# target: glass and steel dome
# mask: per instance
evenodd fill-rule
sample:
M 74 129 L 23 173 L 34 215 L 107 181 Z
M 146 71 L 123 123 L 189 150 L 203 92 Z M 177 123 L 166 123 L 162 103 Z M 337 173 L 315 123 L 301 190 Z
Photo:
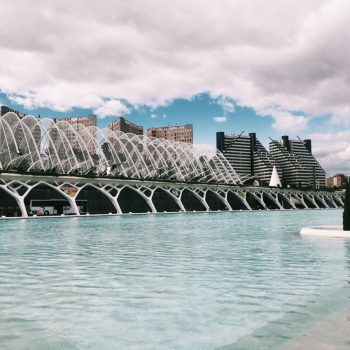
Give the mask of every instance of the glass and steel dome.
M 241 180 L 235 171 L 220 151 L 204 147 L 197 147 L 184 143 L 126 133 L 93 127 L 86 127 L 81 124 L 73 125 L 65 121 L 55 121 L 51 119 L 39 119 L 28 115 L 22 118 L 13 112 L 9 112 L 0 118 L 0 171 L 11 171 L 68 175 L 88 175 L 140 179 L 214 183 L 223 184 L 241 184 Z

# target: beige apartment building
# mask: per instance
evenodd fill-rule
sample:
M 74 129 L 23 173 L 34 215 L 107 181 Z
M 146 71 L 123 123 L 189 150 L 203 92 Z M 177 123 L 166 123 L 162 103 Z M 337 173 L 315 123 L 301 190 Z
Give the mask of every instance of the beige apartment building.
M 96 127 L 96 115 L 91 114 L 86 116 L 69 117 L 65 118 L 54 118 L 54 123 L 65 122 L 71 125 L 83 125 L 84 127 L 88 127 L 92 126 Z M 70 143 L 74 148 L 74 144 L 78 150 L 80 148 L 78 140 L 76 140 L 76 133 L 67 125 L 62 124 L 60 128 L 64 133 Z M 96 147 L 94 142 L 92 142 L 91 137 L 87 134 L 79 133 L 80 138 L 87 144 L 88 149 L 91 154 L 96 154 Z M 57 131 L 54 129 L 50 131 L 50 135 L 53 140 L 55 140 L 55 135 Z M 94 137 L 94 132 L 93 135 Z
M 61 118 L 54 118 L 54 121 L 57 123 L 61 121 L 64 121 L 72 125 L 82 124 L 83 126 L 87 127 L 92 126 L 96 126 L 96 115 L 90 114 L 92 115 L 82 116 L 73 117 Z
M 327 187 L 330 188 L 345 188 L 347 183 L 349 183 L 349 177 L 344 175 L 345 174 L 337 174 L 333 176 L 327 178 Z
M 191 124 L 185 124 L 187 125 L 177 126 L 173 126 L 161 127 L 151 128 L 147 129 L 147 136 L 150 137 L 162 138 L 163 139 L 193 144 L 193 125 Z
M 126 133 L 132 133 L 138 135 L 143 135 L 143 127 L 135 124 L 129 121 L 122 117 L 118 117 L 117 119 L 108 125 L 108 129 L 112 131 L 120 131 Z

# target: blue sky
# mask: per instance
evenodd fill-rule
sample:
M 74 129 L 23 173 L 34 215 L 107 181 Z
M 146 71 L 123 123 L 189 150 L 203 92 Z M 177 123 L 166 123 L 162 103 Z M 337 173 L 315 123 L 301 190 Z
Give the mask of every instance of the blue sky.
M 329 125 L 329 117 L 325 117 L 316 119 L 311 119 L 307 128 L 301 131 L 297 132 L 288 133 L 288 129 L 282 132 L 273 128 L 274 119 L 270 116 L 260 116 L 255 113 L 254 109 L 241 107 L 236 104 L 234 100 L 219 98 L 212 98 L 208 93 L 202 93 L 194 96 L 190 99 L 183 99 L 179 98 L 166 105 L 155 108 L 144 105 L 134 107 L 125 101 L 122 102 L 128 107 L 129 112 L 121 115 L 138 125 L 143 125 L 145 130 L 150 127 L 166 126 L 171 125 L 193 124 L 194 130 L 194 143 L 199 144 L 215 144 L 215 135 L 217 131 L 223 131 L 229 134 L 235 134 L 256 132 L 258 137 L 263 144 L 267 145 L 269 141 L 269 137 L 277 139 L 283 135 L 287 134 L 294 138 L 298 136 L 303 138 L 308 137 L 310 133 L 322 132 L 325 127 L 330 128 L 336 131 L 338 127 Z M 42 108 L 38 107 L 29 109 L 12 101 L 3 92 L 0 96 L 0 101 L 4 104 L 12 108 L 35 116 L 48 117 L 66 117 L 84 115 L 95 113 L 93 109 L 74 108 L 64 112 L 60 112 L 47 108 Z M 104 128 L 117 117 L 111 115 L 98 118 L 97 121 L 99 127 Z M 214 119 L 218 117 L 220 118 L 225 117 L 225 121 L 218 122 Z M 221 103 L 224 100 L 226 104 Z

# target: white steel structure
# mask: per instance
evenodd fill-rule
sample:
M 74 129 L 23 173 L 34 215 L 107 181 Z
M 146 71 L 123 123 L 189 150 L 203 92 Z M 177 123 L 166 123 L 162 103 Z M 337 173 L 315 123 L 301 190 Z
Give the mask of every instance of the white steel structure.
M 203 211 L 310 209 L 335 208 L 343 207 L 344 192 L 307 191 L 277 188 L 259 188 L 240 186 L 242 181 L 220 152 L 213 149 L 195 147 L 184 143 L 107 130 L 102 130 L 92 126 L 72 125 L 64 121 L 55 122 L 51 119 L 40 119 L 30 116 L 19 116 L 15 113 L 9 112 L 0 118 L 0 218 L 21 216 L 25 218 L 36 215 L 72 215 L 107 214 Z
M 93 127 L 86 127 L 80 124 L 72 125 L 64 121 L 55 122 L 51 119 L 38 119 L 32 116 L 26 116 L 22 118 L 10 111 L 0 118 L 0 171 L 17 171 L 21 173 L 41 173 L 71 175 L 90 175 L 137 179 L 141 179 L 226 184 L 230 185 L 241 184 L 240 178 L 221 152 L 207 149 L 201 149 L 185 143 L 154 138 Z
M 227 185 L 207 184 L 193 184 L 124 179 L 93 178 L 66 176 L 27 175 L 2 173 L 0 177 L 0 218 L 7 216 L 18 216 L 27 217 L 33 214 L 33 202 L 50 201 L 50 207 L 57 211 L 57 215 L 67 214 L 67 207 L 72 215 L 101 214 L 146 213 L 200 211 L 264 210 L 305 209 L 319 209 L 340 208 L 344 207 L 344 191 L 333 192 L 319 191 L 307 191 L 277 188 L 247 187 Z M 42 212 L 48 210 L 47 205 L 43 205 Z M 12 208 L 6 214 L 5 206 Z M 59 203 L 63 203 L 64 207 L 60 209 Z

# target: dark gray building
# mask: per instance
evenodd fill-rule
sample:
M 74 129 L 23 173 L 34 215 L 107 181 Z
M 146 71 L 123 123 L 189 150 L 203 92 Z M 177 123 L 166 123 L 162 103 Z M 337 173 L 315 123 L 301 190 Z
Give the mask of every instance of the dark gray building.
M 22 118 L 26 116 L 26 114 L 12 109 L 4 105 L 3 104 L 0 108 L 0 116 L 2 116 L 9 112 L 13 112 L 14 113 L 20 118 Z
M 282 136 L 281 141 L 271 140 L 269 145 L 269 149 L 271 156 L 275 163 L 279 165 L 279 174 L 283 185 L 287 185 L 295 187 L 309 187 L 318 188 L 326 186 L 326 174 L 324 170 L 312 154 L 312 150 L 311 139 L 303 140 L 299 139 L 295 140 L 290 140 L 288 136 Z
M 283 136 L 281 141 L 271 140 L 268 151 L 257 138 L 255 133 L 236 135 L 225 135 L 224 132 L 217 132 L 216 139 L 217 145 L 217 149 L 221 151 L 243 181 L 249 178 L 256 178 L 260 180 L 260 185 L 268 185 L 272 174 L 273 166 L 276 166 L 278 174 L 283 186 L 320 188 L 325 186 L 326 176 L 325 172 L 312 154 L 311 140 L 289 140 L 289 136 Z
M 217 149 L 221 151 L 232 166 L 239 175 L 244 180 L 251 177 L 255 177 L 259 178 L 262 184 L 268 184 L 271 177 L 273 166 L 274 165 L 270 158 L 269 154 L 265 148 L 257 138 L 255 133 L 236 135 L 225 135 L 224 132 L 217 132 Z

